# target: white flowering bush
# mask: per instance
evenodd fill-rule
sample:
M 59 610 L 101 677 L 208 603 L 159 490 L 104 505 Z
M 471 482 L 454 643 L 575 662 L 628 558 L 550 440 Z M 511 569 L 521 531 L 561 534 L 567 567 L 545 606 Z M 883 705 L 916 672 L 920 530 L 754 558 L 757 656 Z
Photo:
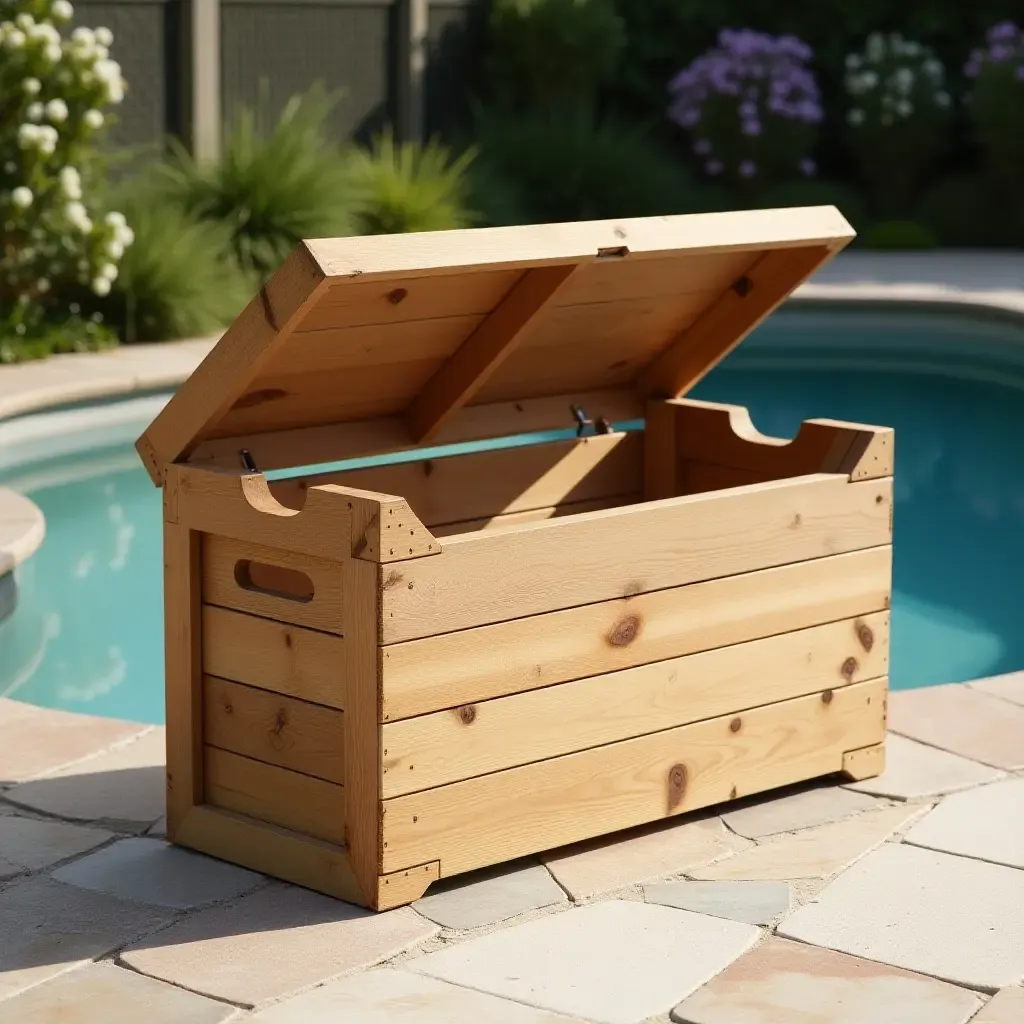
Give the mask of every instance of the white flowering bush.
M 844 84 L 849 104 L 847 115 L 848 140 L 881 209 L 902 210 L 908 203 L 927 168 L 935 161 L 945 141 L 952 100 L 946 86 L 945 68 L 930 48 L 896 34 L 875 33 L 868 37 L 864 51 L 847 55 Z
M 6 336 L 9 355 L 11 337 L 29 340 L 51 325 L 64 323 L 78 315 L 74 299 L 87 289 L 100 298 L 108 294 L 118 275 L 119 262 L 134 236 L 123 215 L 117 212 L 100 213 L 96 189 L 101 137 L 107 124 L 110 109 L 123 101 L 125 86 L 119 65 L 109 57 L 113 36 L 107 28 L 66 30 L 74 10 L 67 0 L 0 0 L 0 336 Z M 98 342 L 102 331 L 91 321 L 85 332 Z

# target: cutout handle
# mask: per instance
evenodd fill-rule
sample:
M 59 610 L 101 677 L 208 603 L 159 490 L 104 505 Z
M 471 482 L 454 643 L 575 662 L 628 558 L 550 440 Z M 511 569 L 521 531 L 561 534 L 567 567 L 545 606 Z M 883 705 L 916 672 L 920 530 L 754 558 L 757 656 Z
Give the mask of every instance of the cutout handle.
M 306 605 L 313 600 L 315 591 L 313 583 L 309 576 L 299 570 L 248 560 L 241 560 L 236 563 L 234 573 L 235 581 L 241 589 Z

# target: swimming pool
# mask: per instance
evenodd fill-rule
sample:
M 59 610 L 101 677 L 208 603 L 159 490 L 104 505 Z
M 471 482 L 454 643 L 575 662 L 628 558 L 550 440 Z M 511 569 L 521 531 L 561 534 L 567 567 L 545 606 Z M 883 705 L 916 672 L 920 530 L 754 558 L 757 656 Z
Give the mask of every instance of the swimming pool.
M 747 404 L 757 427 L 769 435 L 792 436 L 802 419 L 819 416 L 893 426 L 897 433 L 891 684 L 900 689 L 969 679 L 1024 667 L 1024 632 L 1019 627 L 1019 578 L 1024 567 L 1024 451 L 1016 440 L 1024 435 L 1024 330 L 1010 324 L 946 314 L 829 310 L 779 312 L 695 390 L 694 397 Z M 19 606 L 0 628 L 0 694 L 46 706 L 154 723 L 163 721 L 160 498 L 126 440 L 145 426 L 147 418 L 80 433 L 79 449 L 48 460 L 38 457 L 48 444 L 38 439 L 30 462 L 0 470 L 0 482 L 30 495 L 47 517 L 47 539 L 40 551 L 19 570 Z

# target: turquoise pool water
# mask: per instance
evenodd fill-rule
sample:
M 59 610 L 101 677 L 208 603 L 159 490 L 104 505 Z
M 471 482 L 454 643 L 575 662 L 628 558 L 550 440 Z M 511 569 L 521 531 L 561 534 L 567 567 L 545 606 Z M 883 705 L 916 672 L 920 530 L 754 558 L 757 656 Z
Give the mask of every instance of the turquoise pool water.
M 898 431 L 891 683 L 900 690 L 1024 668 L 1024 630 L 1020 630 L 1020 579 L 1024 565 L 1024 350 L 1024 335 L 1002 336 L 1011 328 L 942 319 L 798 314 L 779 315 L 699 386 L 693 396 L 748 405 L 757 428 L 777 436 L 792 436 L 802 419 L 819 416 L 890 425 Z M 6 481 L 30 494 L 47 516 L 47 538 L 39 553 L 19 571 L 20 602 L 12 618 L 0 625 L 0 694 L 37 704 L 155 723 L 163 720 L 160 498 L 127 445 L 21 468 Z

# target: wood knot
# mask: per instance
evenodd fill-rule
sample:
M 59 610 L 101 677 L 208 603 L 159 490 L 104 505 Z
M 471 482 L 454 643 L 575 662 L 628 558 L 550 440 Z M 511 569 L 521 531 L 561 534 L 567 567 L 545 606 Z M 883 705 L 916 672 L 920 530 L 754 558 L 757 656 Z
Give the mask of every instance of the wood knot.
M 790 529 L 796 529 L 802 526 L 802 516 L 800 513 L 796 513 L 793 518 L 790 524 Z
M 279 708 L 276 714 L 274 724 L 272 731 L 275 736 L 280 734 L 283 731 L 287 724 L 287 716 L 284 708 Z
M 289 633 L 284 633 L 284 641 L 286 648 L 292 648 L 293 644 L 293 636 Z
M 424 460 L 421 465 L 423 473 L 427 477 L 431 476 L 434 470 L 434 465 L 432 460 Z
M 855 624 L 855 632 L 858 640 L 865 651 L 870 652 L 873 646 L 874 640 L 873 632 L 869 626 L 861 621 Z
M 831 704 L 834 696 L 833 691 L 831 689 L 824 691 L 821 695 L 821 700 L 823 704 L 827 705 Z
M 397 288 L 387 293 L 387 297 L 389 303 L 396 305 L 402 302 L 408 295 L 407 289 L 401 288 Z
M 225 714 L 233 714 L 233 704 L 229 701 L 225 701 L 223 706 Z
M 730 791 L 730 799 L 736 799 L 738 796 L 738 791 L 737 786 L 733 785 Z
M 742 722 L 741 718 L 737 717 L 732 719 L 730 723 L 729 728 L 732 733 L 736 733 L 739 732 L 742 726 Z
M 633 615 L 624 618 L 615 624 L 607 637 L 608 644 L 614 647 L 625 647 L 634 641 L 639 634 L 641 622 L 639 616 Z
M 672 812 L 681 804 L 684 798 L 688 779 L 688 774 L 686 766 L 680 762 L 670 768 L 668 774 L 668 812 Z
M 851 656 L 846 659 L 843 663 L 840 670 L 843 677 L 850 681 L 856 672 L 859 666 L 857 659 Z
M 468 725 L 472 724 L 475 720 L 477 713 L 474 705 L 464 705 L 458 709 L 458 716 L 463 724 Z

